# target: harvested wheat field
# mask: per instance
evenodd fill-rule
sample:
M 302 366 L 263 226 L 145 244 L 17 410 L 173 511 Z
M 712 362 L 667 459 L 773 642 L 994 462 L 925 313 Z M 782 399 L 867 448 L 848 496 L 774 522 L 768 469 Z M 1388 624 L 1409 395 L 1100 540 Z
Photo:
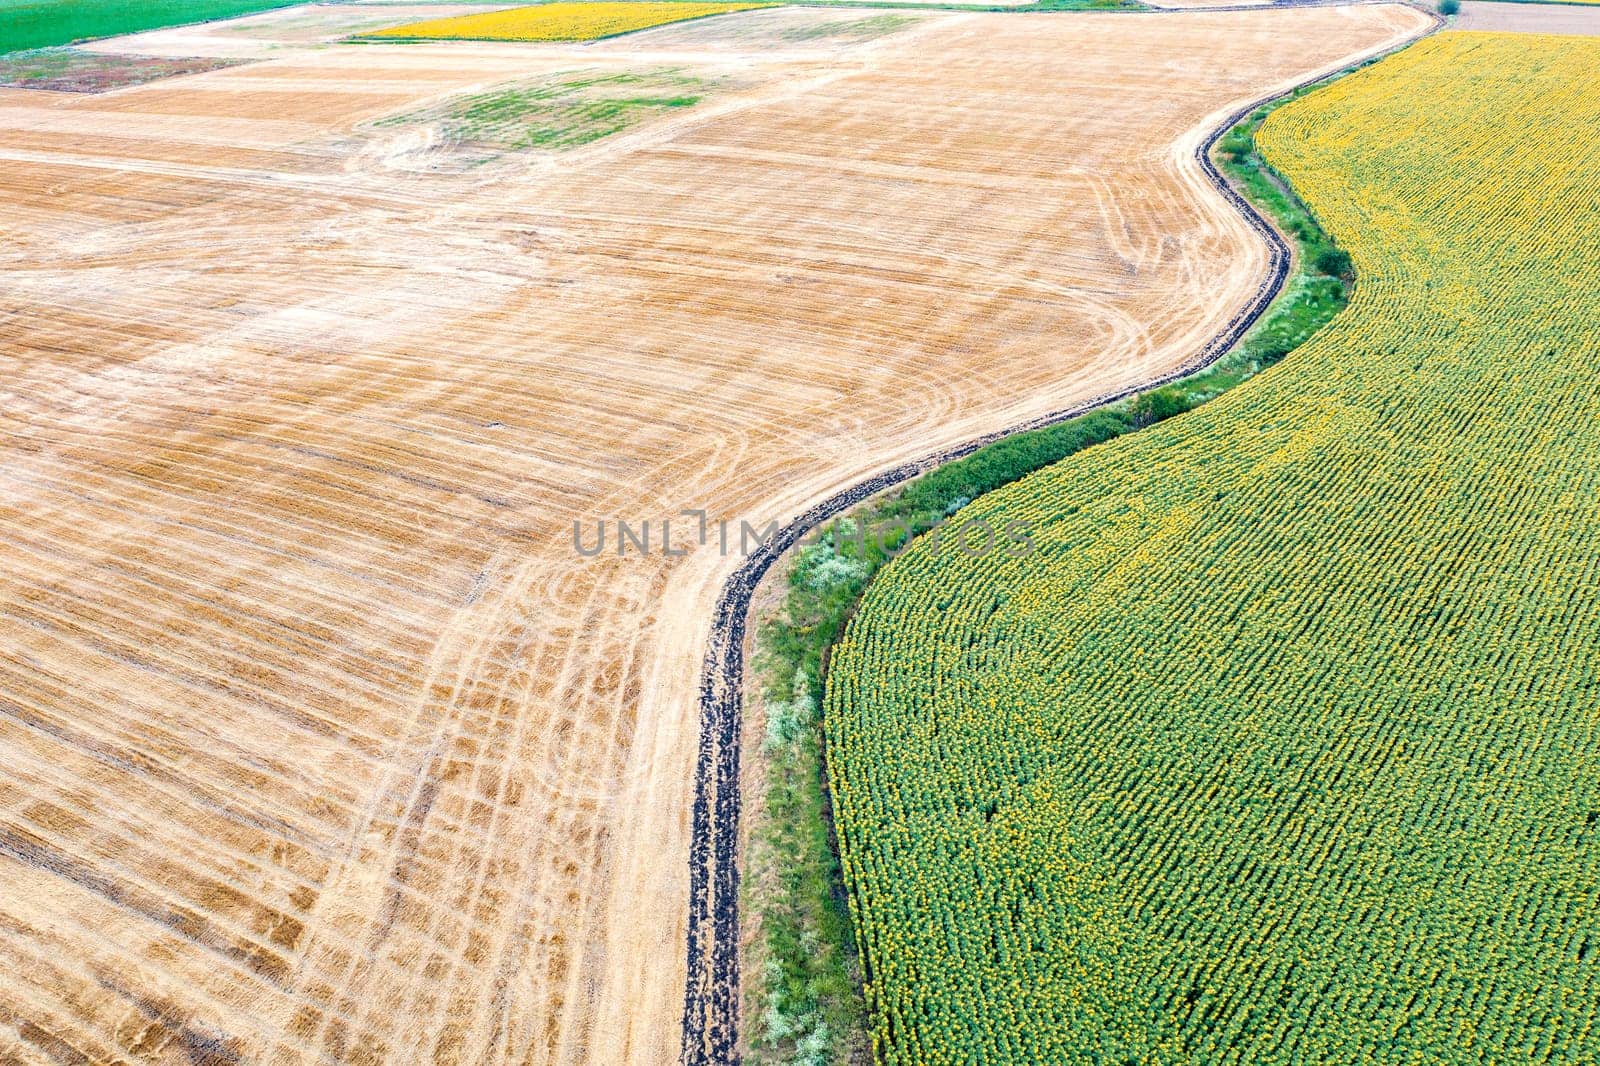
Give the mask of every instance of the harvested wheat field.
M 1487 0 L 1475 0 L 1462 4 L 1456 26 L 1463 30 L 1568 35 L 1600 35 L 1600 4 L 1505 2 L 1491 2 Z
M 1154 7 L 1169 10 L 1195 10 L 1213 8 L 1249 7 L 1270 5 L 1274 0 L 1146 0 Z
M 0 1058 L 6 1061 L 667 1063 L 677 1056 L 683 994 L 697 675 L 720 582 L 739 562 L 710 543 L 679 557 L 576 553 L 573 522 L 663 520 L 688 507 L 760 526 L 907 457 L 1146 379 L 1184 362 L 1258 286 L 1266 249 L 1201 176 L 1192 155 L 1203 135 L 1243 102 L 1426 28 L 1411 8 L 1376 6 L 1146 16 L 926 14 L 878 35 L 826 30 L 871 13 L 757 11 L 582 46 L 485 44 L 296 46 L 207 27 L 183 35 L 259 45 L 258 62 L 93 96 L 0 90 L 2 447 L 0 573 L 0 965 L 27 978 L 0 984 Z M 591 138 L 583 116 L 621 111 L 630 121 Z M 129 50 L 164 55 L 154 33 Z

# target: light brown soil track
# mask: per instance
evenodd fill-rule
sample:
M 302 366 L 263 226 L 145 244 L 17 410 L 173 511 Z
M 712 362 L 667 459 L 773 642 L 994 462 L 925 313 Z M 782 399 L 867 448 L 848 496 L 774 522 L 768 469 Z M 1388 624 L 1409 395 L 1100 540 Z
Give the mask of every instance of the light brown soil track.
M 572 520 L 665 518 L 688 506 L 762 525 L 896 463 L 1160 373 L 1186 359 L 1253 291 L 1265 252 L 1194 167 L 1193 146 L 1236 103 L 1426 28 L 1413 10 L 1373 7 L 1151 16 L 938 16 L 864 46 L 772 42 L 756 12 L 749 47 L 655 46 L 649 33 L 590 47 L 370 46 L 280 53 L 263 63 L 84 99 L 0 91 L 2 464 L 0 475 L 0 965 L 26 978 L 0 981 L 0 1059 L 113 1061 L 669 1063 L 679 1050 L 697 675 L 719 586 L 738 561 L 701 548 L 685 558 L 576 558 Z M 670 63 L 740 71 L 740 91 L 552 161 L 448 177 L 414 172 L 418 159 L 355 148 L 360 121 L 530 71 Z

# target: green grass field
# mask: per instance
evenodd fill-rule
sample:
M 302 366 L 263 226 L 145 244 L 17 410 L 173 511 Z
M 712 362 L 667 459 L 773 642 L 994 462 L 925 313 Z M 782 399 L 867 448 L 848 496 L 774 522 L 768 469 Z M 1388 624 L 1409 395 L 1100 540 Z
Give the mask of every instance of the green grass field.
M 0 54 L 221 18 L 284 7 L 304 0 L 0 0 Z
M 1261 129 L 1262 148 L 1354 259 L 1358 280 L 1349 309 L 1292 356 L 1191 412 L 1089 449 L 977 500 L 951 521 L 1030 522 L 1036 551 L 1021 558 L 919 542 L 880 573 L 830 662 L 825 709 L 829 772 L 878 1059 L 883 1064 L 1158 1062 L 1257 1063 L 1600 1062 L 1600 536 L 1600 211 L 1600 103 L 1585 75 L 1600 66 L 1600 40 L 1447 33 L 1280 109 Z

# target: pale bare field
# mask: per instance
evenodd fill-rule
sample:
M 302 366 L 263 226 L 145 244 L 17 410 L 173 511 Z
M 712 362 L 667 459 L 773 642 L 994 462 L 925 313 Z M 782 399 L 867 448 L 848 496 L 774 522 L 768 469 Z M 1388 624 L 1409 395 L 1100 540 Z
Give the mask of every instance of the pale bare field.
M 587 46 L 405 45 L 314 47 L 213 27 L 168 35 L 259 47 L 262 62 L 91 97 L 0 90 L 0 514 L 0 966 L 0 1061 L 671 1063 L 682 1000 L 697 674 L 718 586 L 739 560 L 699 546 L 684 557 L 578 557 L 573 520 L 657 520 L 689 507 L 762 526 L 865 476 L 953 442 L 1146 379 L 1185 361 L 1254 291 L 1267 253 L 1193 164 L 1194 147 L 1235 106 L 1426 27 L 1410 8 L 1378 7 L 1142 16 L 933 14 L 868 40 L 809 29 L 854 12 L 753 12 Z M 566 153 L 531 151 L 451 170 L 452 144 L 424 126 L 373 123 L 513 79 L 669 68 L 711 85 L 703 101 Z
M 1146 0 L 1151 6 L 1169 10 L 1198 10 L 1210 8 L 1248 6 L 1264 6 L 1272 4 L 1275 0 Z
M 1034 0 L 951 0 L 951 6 L 958 7 L 968 6 L 975 7 L 1018 7 L 1034 2 Z M 860 4 L 864 6 L 883 7 L 891 7 L 896 6 L 894 0 L 885 1 L 881 0 L 834 0 L 834 2 Z M 913 0 L 906 0 L 907 4 Z
M 1600 5 L 1508 3 L 1472 0 L 1463 3 L 1455 25 L 1462 30 L 1536 33 L 1566 35 L 1600 35 Z

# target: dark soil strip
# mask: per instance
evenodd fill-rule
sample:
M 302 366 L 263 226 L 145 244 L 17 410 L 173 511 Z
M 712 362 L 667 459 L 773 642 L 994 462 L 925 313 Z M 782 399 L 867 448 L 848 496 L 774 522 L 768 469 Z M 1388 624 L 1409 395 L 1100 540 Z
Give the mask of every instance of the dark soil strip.
M 700 685 L 700 732 L 695 781 L 690 860 L 690 901 L 682 1055 L 683 1066 L 738 1066 L 739 973 L 738 848 L 741 801 L 739 784 L 745 637 L 750 598 L 764 574 L 779 557 L 819 525 L 884 490 L 1011 435 L 1060 423 L 1196 373 L 1226 354 L 1258 320 L 1280 292 L 1288 276 L 1292 254 L 1281 235 L 1216 169 L 1209 154 L 1222 135 L 1256 109 L 1328 78 L 1323 73 L 1285 92 L 1254 102 L 1226 119 L 1198 148 L 1195 158 L 1210 181 L 1269 247 L 1269 272 L 1247 305 L 1193 358 L 1166 375 L 1064 410 L 1053 412 L 894 468 L 836 494 L 799 515 L 750 555 L 727 582 L 717 602 Z
M 209 57 L 181 58 L 106 54 L 69 49 L 46 49 L 28 52 L 19 52 L 0 57 L 0 87 L 79 93 L 101 93 L 163 79 L 223 69 L 248 63 L 253 60 Z

